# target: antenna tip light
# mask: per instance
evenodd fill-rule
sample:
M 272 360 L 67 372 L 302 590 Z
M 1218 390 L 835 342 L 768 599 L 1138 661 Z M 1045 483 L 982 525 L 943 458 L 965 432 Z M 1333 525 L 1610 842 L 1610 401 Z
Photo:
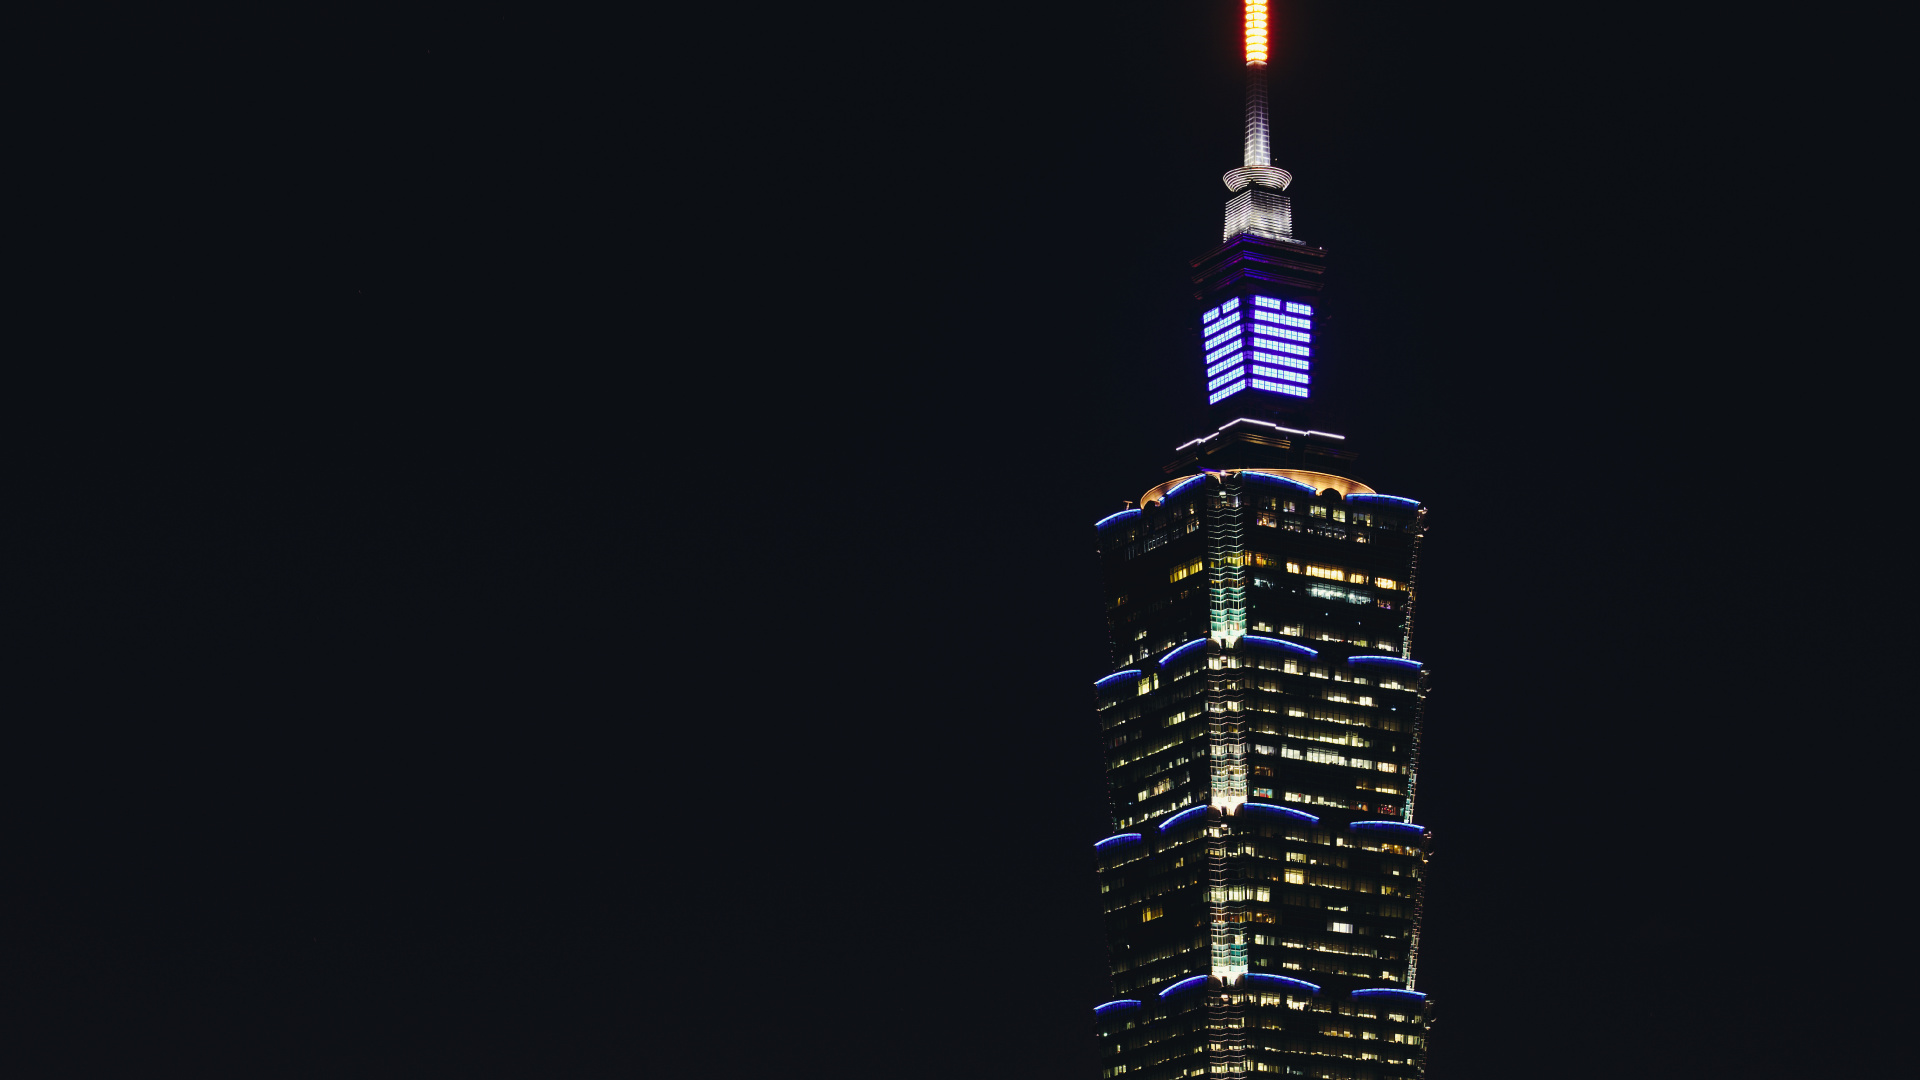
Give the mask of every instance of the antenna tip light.
M 1268 6 L 1266 0 L 1245 0 L 1245 54 L 1247 63 L 1265 63 L 1268 59 Z

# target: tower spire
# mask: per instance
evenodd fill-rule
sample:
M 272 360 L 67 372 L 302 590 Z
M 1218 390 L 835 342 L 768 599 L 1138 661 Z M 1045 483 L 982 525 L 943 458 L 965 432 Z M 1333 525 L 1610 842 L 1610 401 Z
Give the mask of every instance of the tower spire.
M 1289 171 L 1272 166 L 1267 85 L 1267 65 L 1269 54 L 1268 0 L 1245 0 L 1246 120 L 1242 166 L 1227 173 L 1223 179 L 1235 196 L 1227 206 L 1224 240 L 1248 233 L 1278 239 L 1292 240 L 1290 198 L 1284 194 L 1292 179 Z

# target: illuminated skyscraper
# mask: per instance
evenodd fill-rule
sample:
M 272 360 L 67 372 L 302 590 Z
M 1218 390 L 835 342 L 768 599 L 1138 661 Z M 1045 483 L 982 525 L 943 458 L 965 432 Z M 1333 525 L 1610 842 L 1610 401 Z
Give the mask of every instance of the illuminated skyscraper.
M 1424 1067 L 1425 996 L 1415 989 L 1427 831 L 1414 820 L 1425 675 L 1412 650 L 1424 510 L 1417 500 L 1375 491 L 1359 479 L 1344 436 L 1315 427 L 1322 406 L 1318 328 L 1326 252 L 1294 239 L 1289 173 L 1271 164 L 1266 87 L 1267 2 L 1245 0 L 1247 97 L 1244 163 L 1224 176 L 1230 192 L 1222 244 L 1193 262 L 1199 309 L 1193 393 L 1204 396 L 1207 425 L 1164 470 L 1168 478 L 1096 525 L 1114 670 L 1095 683 L 1098 726 L 1106 761 L 1112 834 L 1094 844 L 1109 950 L 1113 998 L 1094 1008 L 1104 1076 L 1133 1078 L 1299 1076 L 1363 1080 L 1418 1076 Z

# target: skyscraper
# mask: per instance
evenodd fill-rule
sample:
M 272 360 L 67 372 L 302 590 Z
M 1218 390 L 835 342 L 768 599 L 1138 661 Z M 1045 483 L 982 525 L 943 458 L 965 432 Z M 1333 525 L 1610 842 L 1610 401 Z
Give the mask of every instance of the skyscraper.
M 1104 1076 L 1146 1079 L 1275 1075 L 1368 1080 L 1418 1076 L 1424 1068 L 1425 996 L 1416 989 L 1426 831 L 1414 818 L 1426 673 L 1412 651 L 1424 508 L 1416 499 L 1378 492 L 1358 478 L 1357 453 L 1328 424 L 1319 331 L 1326 252 L 1295 238 L 1288 172 L 1271 163 L 1266 74 L 1269 36 L 1266 0 L 1244 0 L 1247 95 L 1243 163 L 1224 176 L 1229 195 L 1221 244 L 1192 262 L 1198 312 L 1192 367 L 1195 407 L 1206 423 L 1163 469 L 1166 479 L 1095 525 L 1114 669 L 1095 683 L 1096 715 L 1106 768 L 1111 833 L 1094 844 L 1114 995 L 1093 1009 Z

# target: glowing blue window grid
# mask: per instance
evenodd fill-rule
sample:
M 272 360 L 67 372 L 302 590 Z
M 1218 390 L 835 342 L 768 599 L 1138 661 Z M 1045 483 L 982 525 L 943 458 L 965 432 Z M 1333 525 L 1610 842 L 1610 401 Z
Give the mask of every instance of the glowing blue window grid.
M 1309 396 L 1308 388 L 1291 384 L 1275 382 L 1257 378 L 1249 381 L 1255 389 L 1301 397 Z
M 1295 370 L 1304 371 L 1309 370 L 1310 362 L 1301 358 L 1279 355 L 1253 350 L 1250 357 L 1257 362 L 1277 365 Z
M 1207 375 L 1211 378 L 1230 367 L 1242 362 L 1244 358 L 1240 352 L 1236 351 L 1231 355 L 1208 368 Z
M 1216 389 L 1220 386 L 1236 378 L 1246 375 L 1244 368 L 1237 367 L 1209 381 L 1208 386 L 1209 391 Z
M 1287 371 L 1255 364 L 1251 367 L 1254 375 L 1267 377 L 1283 381 L 1305 384 L 1310 383 L 1309 375 L 1295 371 Z
M 1310 330 L 1312 325 L 1311 320 L 1281 315 L 1272 315 L 1256 311 L 1255 318 L 1263 322 L 1268 322 L 1298 328 L 1302 330 Z
M 1246 382 L 1237 382 L 1226 388 L 1215 392 L 1209 396 L 1209 404 L 1213 404 L 1247 388 Z
M 1241 326 L 1238 297 L 1203 314 L 1203 346 L 1209 404 L 1215 404 L 1248 388 L 1298 398 L 1310 397 L 1309 359 L 1313 355 L 1311 327 L 1311 306 L 1266 296 L 1250 296 L 1255 323 Z M 1242 364 L 1247 360 L 1269 365 L 1248 370 Z
M 1293 355 L 1305 357 L 1311 355 L 1311 349 L 1306 346 L 1299 345 L 1289 342 L 1262 339 L 1254 342 L 1255 346 Z

